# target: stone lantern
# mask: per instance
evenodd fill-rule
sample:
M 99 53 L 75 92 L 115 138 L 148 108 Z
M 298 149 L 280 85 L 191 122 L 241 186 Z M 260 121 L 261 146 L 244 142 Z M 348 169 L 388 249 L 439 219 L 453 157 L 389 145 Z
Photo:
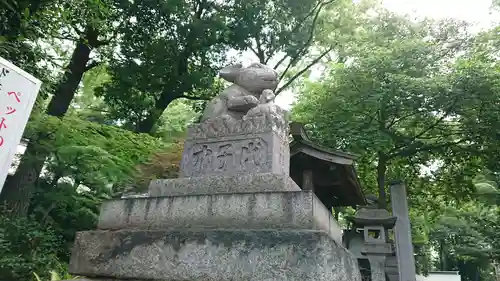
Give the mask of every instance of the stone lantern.
M 385 281 L 385 265 L 386 257 L 393 253 L 392 245 L 388 240 L 388 231 L 395 227 L 396 217 L 390 215 L 388 211 L 384 209 L 378 209 L 377 204 L 374 204 L 360 208 L 353 217 L 347 218 L 352 222 L 354 227 L 363 233 L 363 244 L 361 249 L 361 253 L 366 256 L 370 264 L 371 274 L 371 281 Z

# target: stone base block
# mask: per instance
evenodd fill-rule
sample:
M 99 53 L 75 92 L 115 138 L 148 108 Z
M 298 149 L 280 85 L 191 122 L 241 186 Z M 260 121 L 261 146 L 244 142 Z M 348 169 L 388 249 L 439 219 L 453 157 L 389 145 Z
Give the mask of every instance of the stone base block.
M 78 281 L 146 281 L 148 280 L 131 279 L 126 279 L 128 280 L 122 279 L 114 279 L 116 278 L 110 279 L 109 278 L 103 279 L 99 278 L 99 279 L 79 278 L 75 279 L 63 280 L 60 281 L 73 281 L 77 280 Z
M 200 177 L 152 180 L 149 187 L 149 194 L 152 196 L 171 196 L 184 195 L 203 194 L 226 193 L 253 192 L 284 191 L 301 191 L 300 187 L 287 175 L 282 174 L 265 173 L 261 174 L 242 174 L 234 176 L 224 176 L 216 175 Z
M 110 279 L 109 278 L 103 279 L 99 278 L 99 279 L 79 278 L 75 279 L 65 280 L 60 280 L 63 281 L 76 281 L 74 280 L 81 281 L 146 281 L 148 280 L 131 279 L 126 279 L 128 280 L 122 279 L 114 279 L 116 278 Z
M 118 199 L 106 202 L 102 205 L 98 224 L 98 228 L 103 230 L 130 229 L 157 229 L 161 230 L 178 229 L 221 229 L 306 229 L 323 230 L 332 238 L 340 244 L 342 243 L 342 231 L 329 210 L 328 211 L 312 191 L 294 192 L 244 193 L 234 194 L 199 195 L 167 197 Z
M 79 281 L 121 281 L 117 279 L 95 279 L 81 278 L 76 279 Z M 63 281 L 75 281 L 75 279 L 70 279 L 68 280 L 60 280 Z M 140 281 L 138 280 L 126 280 L 129 281 Z
M 332 240 L 326 233 L 319 231 L 230 231 L 221 230 L 205 231 L 148 231 L 144 230 L 130 231 L 90 231 L 77 233 L 76 240 L 70 264 L 70 272 L 77 275 L 102 278 L 184 281 L 305 281 L 362 281 L 355 257 L 341 245 Z
M 83 278 L 79 277 L 75 279 L 65 280 L 60 280 L 63 281 L 101 281 L 149 281 L 151 280 L 137 279 L 125 279 L 107 278 L 87 278 Z M 164 280 L 162 281 L 166 281 L 168 280 Z
M 180 177 L 194 177 L 210 175 L 228 175 L 254 173 L 268 173 L 289 174 L 289 160 L 290 156 L 288 135 L 289 127 L 284 118 L 267 118 L 263 116 L 249 118 L 245 120 L 229 120 L 225 118 L 219 118 L 192 125 L 188 130 L 188 135 L 185 141 L 180 168 Z

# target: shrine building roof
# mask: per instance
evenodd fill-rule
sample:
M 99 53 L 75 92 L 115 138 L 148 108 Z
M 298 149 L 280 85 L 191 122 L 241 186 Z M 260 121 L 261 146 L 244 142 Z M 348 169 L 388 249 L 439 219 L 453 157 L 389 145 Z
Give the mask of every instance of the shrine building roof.
M 328 208 L 340 206 L 349 206 L 366 205 L 366 199 L 362 191 L 354 166 L 355 155 L 347 153 L 329 149 L 314 143 L 309 139 L 301 123 L 292 122 L 290 126 L 293 139 L 290 145 L 290 175 L 295 182 L 303 189 L 313 189 L 316 195 L 323 203 Z

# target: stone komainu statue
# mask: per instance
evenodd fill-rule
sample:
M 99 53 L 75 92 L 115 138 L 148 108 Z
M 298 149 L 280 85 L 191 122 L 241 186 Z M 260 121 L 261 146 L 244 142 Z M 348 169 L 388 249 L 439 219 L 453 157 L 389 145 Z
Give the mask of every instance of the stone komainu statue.
M 237 120 L 241 120 L 250 110 L 255 108 L 252 114 L 259 114 L 260 110 L 256 108 L 259 105 L 266 104 L 274 99 L 274 91 L 279 83 L 278 74 L 275 70 L 259 63 L 254 63 L 244 69 L 241 64 L 234 65 L 223 68 L 218 74 L 227 81 L 234 84 L 225 89 L 217 96 L 208 103 L 201 118 L 201 122 L 219 117 L 224 117 Z

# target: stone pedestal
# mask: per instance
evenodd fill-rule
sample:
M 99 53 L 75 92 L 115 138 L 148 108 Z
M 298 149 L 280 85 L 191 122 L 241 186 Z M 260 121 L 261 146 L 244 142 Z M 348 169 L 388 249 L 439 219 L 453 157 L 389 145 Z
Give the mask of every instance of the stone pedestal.
M 184 150 L 180 170 L 181 177 L 196 177 L 210 175 L 232 175 L 240 173 L 251 174 L 268 173 L 289 174 L 289 165 L 288 124 L 282 120 L 269 120 L 264 116 L 257 116 L 243 120 L 236 121 L 220 118 L 192 126 L 188 132 L 188 137 L 184 145 Z
M 98 223 L 98 230 L 81 232 L 77 234 L 70 265 L 70 272 L 77 275 L 108 280 L 154 280 L 219 281 L 246 280 L 250 281 L 301 280 L 318 280 L 361 281 L 356 258 L 342 246 L 342 232 L 332 215 L 311 191 L 302 191 L 289 176 L 288 124 L 282 119 L 270 119 L 262 116 L 233 122 L 223 119 L 210 120 L 192 127 L 185 145 L 181 166 L 181 178 L 152 181 L 149 188 L 149 197 L 112 200 L 103 204 Z
M 79 233 L 70 270 L 75 273 L 91 276 L 113 277 L 127 279 L 132 278 L 144 280 L 295 280 L 355 280 L 357 267 L 356 262 L 344 248 L 336 243 L 323 232 L 315 231 L 231 230 L 202 230 L 198 231 L 186 230 L 182 231 L 148 230 L 122 230 L 118 231 L 96 231 Z

